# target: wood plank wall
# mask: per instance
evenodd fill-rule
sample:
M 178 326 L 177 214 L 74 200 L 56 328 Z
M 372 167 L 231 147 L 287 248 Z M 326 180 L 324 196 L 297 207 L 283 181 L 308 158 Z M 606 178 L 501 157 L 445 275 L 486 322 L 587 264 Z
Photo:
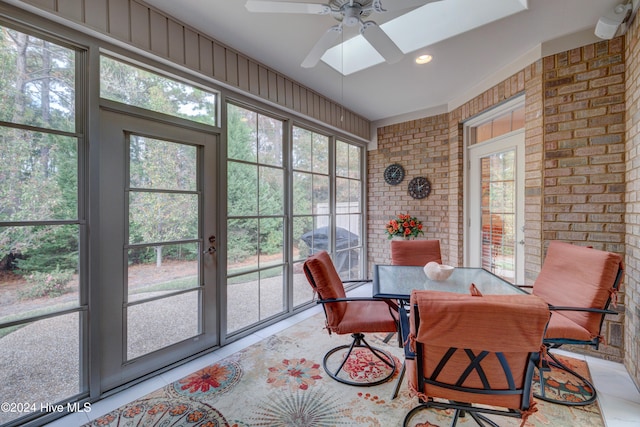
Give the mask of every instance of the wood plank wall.
M 22 0 L 22 2 L 59 16 L 183 66 L 243 91 L 364 139 L 370 140 L 370 121 L 306 87 L 194 29 L 140 1 L 134 0 Z

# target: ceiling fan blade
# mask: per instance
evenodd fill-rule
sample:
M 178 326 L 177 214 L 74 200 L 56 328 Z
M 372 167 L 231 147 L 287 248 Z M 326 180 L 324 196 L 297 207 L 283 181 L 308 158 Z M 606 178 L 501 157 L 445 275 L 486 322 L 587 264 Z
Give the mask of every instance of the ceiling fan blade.
M 316 43 L 302 63 L 301 66 L 305 68 L 312 68 L 318 63 L 320 59 L 329 48 L 332 47 L 336 40 L 342 32 L 342 25 L 338 24 L 329 28 Z
M 443 0 L 377 0 L 380 4 L 381 9 L 387 11 L 394 11 L 412 8 L 420 7 L 429 3 L 437 2 Z
M 320 4 L 300 3 L 294 2 L 272 1 L 247 0 L 245 6 L 249 12 L 278 13 L 290 13 L 313 14 L 325 15 L 331 13 L 331 8 L 325 4 Z
M 361 34 L 384 59 L 387 63 L 392 64 L 399 62 L 402 58 L 404 54 L 385 32 L 373 21 L 368 21 L 363 23 L 361 30 Z

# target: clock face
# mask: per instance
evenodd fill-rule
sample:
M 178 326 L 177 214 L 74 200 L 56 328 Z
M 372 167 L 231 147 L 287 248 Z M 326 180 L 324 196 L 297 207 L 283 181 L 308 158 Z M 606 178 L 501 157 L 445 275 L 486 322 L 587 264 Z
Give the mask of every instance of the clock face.
M 396 185 L 403 181 L 405 173 L 403 167 L 399 164 L 391 164 L 385 169 L 384 174 L 384 178 L 387 183 L 391 185 Z
M 431 185 L 428 179 L 424 177 L 416 177 L 409 182 L 408 191 L 411 196 L 416 199 L 422 199 L 426 197 L 430 194 L 431 189 Z

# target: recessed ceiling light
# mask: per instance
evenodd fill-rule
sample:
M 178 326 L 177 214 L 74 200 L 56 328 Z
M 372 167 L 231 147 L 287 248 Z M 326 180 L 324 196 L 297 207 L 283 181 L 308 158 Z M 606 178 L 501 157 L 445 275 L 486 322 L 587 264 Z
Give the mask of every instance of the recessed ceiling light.
M 421 55 L 416 58 L 415 62 L 420 65 L 429 63 L 433 58 L 431 55 L 425 54 L 423 55 Z

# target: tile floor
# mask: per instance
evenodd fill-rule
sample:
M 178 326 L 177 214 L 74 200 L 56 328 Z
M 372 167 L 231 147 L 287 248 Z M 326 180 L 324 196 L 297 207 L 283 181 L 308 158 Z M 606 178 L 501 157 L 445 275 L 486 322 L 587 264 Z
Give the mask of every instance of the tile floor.
M 79 426 L 107 413 L 125 404 L 179 379 L 197 370 L 207 366 L 290 326 L 309 317 L 321 312 L 321 307 L 317 306 L 312 308 L 264 329 L 202 357 L 176 368 L 93 404 L 91 412 L 87 413 L 74 413 L 48 424 L 47 427 L 64 427 Z M 623 365 L 587 356 L 569 354 L 573 357 L 586 359 L 599 397 L 599 402 L 605 419 L 606 427 L 636 427 L 640 425 L 640 393 L 635 386 Z M 354 296 L 371 296 L 371 289 L 365 285 L 348 294 Z

